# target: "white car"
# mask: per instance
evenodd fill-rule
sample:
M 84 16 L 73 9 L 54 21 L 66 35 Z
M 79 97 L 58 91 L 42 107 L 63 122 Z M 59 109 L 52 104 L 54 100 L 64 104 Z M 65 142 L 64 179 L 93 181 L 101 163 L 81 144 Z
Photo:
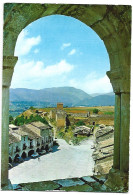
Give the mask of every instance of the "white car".
M 32 158 L 36 158 L 40 156 L 39 155 L 38 153 L 35 153 L 31 155 Z
M 46 150 L 43 150 L 38 153 L 41 155 L 46 154 Z

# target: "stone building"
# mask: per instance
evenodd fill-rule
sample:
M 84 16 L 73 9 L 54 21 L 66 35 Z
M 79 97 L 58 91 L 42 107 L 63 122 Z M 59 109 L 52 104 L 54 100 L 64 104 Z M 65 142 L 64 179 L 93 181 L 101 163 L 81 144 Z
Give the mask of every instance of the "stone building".
M 74 113 L 70 112 L 69 114 L 71 115 L 69 116 L 78 117 L 86 118 L 90 116 L 90 112 L 86 112 L 82 113 L 83 112 L 79 113 L 81 112 Z
M 49 116 L 50 118 L 56 120 L 57 129 L 58 128 L 66 127 L 66 116 L 67 116 L 65 111 L 63 109 L 63 103 L 57 103 L 57 108 L 54 109 L 50 111 Z
M 56 115 L 57 128 L 66 127 L 66 112 L 63 110 L 57 110 Z
M 48 151 L 53 147 L 53 137 L 52 133 L 51 126 L 43 124 L 44 123 L 38 122 L 31 122 L 33 123 L 22 125 L 24 126 L 17 127 L 13 125 L 9 125 L 9 161 L 10 163 L 16 161 L 17 157 L 22 157 L 23 159 L 32 155 L 33 154 L 37 153 L 35 152 L 40 152 L 45 150 Z

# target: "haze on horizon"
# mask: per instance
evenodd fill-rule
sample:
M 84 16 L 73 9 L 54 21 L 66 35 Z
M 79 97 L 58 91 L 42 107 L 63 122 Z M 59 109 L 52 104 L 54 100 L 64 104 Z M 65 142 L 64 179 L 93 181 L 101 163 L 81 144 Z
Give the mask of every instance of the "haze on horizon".
M 54 15 L 41 18 L 32 23 L 22 30 L 18 37 L 15 50 L 15 56 L 18 56 L 18 61 L 15 68 L 11 85 L 11 88 L 18 88 L 39 89 L 57 87 L 61 87 L 68 86 L 83 90 L 89 94 L 94 93 L 105 93 L 112 92 L 112 87 L 108 78 L 106 75 L 106 71 L 110 70 L 110 66 L 109 59 L 107 51 L 103 42 L 97 34 L 89 27 L 83 23 L 78 20 L 71 17 L 58 15 Z

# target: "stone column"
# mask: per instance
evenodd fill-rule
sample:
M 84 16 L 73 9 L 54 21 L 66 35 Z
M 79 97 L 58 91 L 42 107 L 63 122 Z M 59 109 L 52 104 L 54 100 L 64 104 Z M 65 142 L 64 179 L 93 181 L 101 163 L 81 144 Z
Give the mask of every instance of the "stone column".
M 128 172 L 129 170 L 129 132 L 130 116 L 130 93 L 121 93 L 121 128 L 120 145 L 120 171 L 124 172 Z
M 109 71 L 107 72 L 107 76 L 108 76 L 113 87 L 113 90 L 115 94 L 115 109 L 114 126 L 114 150 L 113 167 L 115 169 L 119 169 L 120 171 L 120 142 L 121 126 L 121 97 L 120 88 L 121 72 L 118 70 L 114 71 Z
M 114 126 L 114 130 L 115 128 L 114 135 L 114 152 L 113 167 L 115 169 L 120 169 L 120 137 L 121 121 L 121 94 L 119 93 L 117 94 L 116 92 L 115 97 L 115 111 Z
M 115 96 L 115 114 L 114 133 L 114 161 L 113 166 L 115 169 L 119 169 L 122 172 L 128 172 L 129 170 L 129 133 L 130 113 L 130 77 L 129 70 L 124 72 L 125 71 L 117 70 L 107 72 L 107 74 L 110 79 L 113 86 L 113 89 L 116 95 Z
M 3 72 L 2 89 L 2 125 L 1 142 L 1 186 L 8 185 L 8 170 L 9 152 L 9 89 L 13 73 L 15 64 L 16 64 L 18 58 L 13 56 L 4 56 L 3 61 Z

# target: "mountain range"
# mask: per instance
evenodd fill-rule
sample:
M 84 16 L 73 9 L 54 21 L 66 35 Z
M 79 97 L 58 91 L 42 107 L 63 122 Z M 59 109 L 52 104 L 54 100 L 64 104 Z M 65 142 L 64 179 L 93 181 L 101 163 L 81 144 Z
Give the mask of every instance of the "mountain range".
M 113 92 L 105 94 L 88 94 L 82 90 L 81 89 L 77 89 L 73 87 L 54 87 L 52 88 L 47 88 L 38 90 L 22 88 L 10 89 L 10 102 L 35 102 L 35 104 L 39 103 L 44 104 L 44 106 L 48 107 L 52 106 L 56 106 L 57 102 L 63 102 L 64 106 L 69 106 L 67 107 L 76 106 L 105 106 L 114 105 L 115 101 L 115 97 Z

